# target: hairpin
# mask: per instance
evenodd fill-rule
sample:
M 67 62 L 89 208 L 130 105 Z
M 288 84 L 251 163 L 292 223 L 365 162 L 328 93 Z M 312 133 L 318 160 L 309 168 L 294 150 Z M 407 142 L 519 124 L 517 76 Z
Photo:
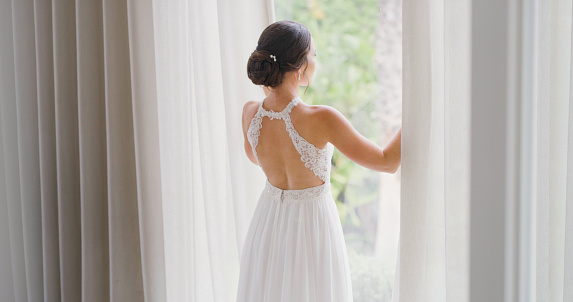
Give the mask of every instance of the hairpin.
M 273 58 L 275 62 L 277 61 L 276 56 L 275 56 L 271 54 L 270 57 Z

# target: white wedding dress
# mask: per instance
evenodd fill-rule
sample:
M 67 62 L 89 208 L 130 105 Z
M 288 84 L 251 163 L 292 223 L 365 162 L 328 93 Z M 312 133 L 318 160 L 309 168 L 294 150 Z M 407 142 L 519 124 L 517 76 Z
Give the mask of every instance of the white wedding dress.
M 294 127 L 290 118 L 290 112 L 301 100 L 297 95 L 280 113 L 264 109 L 261 102 L 248 130 L 247 136 L 255 156 L 258 160 L 256 149 L 264 117 L 283 120 L 289 135 L 305 166 L 312 170 L 314 174 L 323 180 L 324 184 L 304 189 L 284 190 L 274 186 L 267 179 L 265 187 L 258 200 L 244 243 L 241 255 L 237 302 L 348 302 L 353 301 L 350 275 L 347 252 L 338 211 L 330 190 L 330 180 L 331 162 L 334 147 L 330 142 L 321 150 L 301 137 Z

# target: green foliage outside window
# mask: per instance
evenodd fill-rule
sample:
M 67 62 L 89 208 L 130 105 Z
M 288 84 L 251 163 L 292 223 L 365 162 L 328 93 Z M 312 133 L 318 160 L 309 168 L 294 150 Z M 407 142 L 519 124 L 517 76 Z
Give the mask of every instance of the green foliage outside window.
M 304 24 L 311 30 L 317 50 L 317 65 L 313 80 L 305 95 L 303 86 L 299 91 L 301 98 L 308 104 L 333 106 L 346 116 L 355 128 L 363 135 L 379 145 L 391 137 L 399 123 L 401 91 L 401 26 L 399 16 L 401 9 L 401 0 L 274 0 L 276 20 L 293 20 Z M 377 233 L 380 193 L 380 174 L 355 164 L 335 149 L 331 178 L 333 195 L 336 201 L 347 244 L 353 287 L 354 300 L 358 302 L 373 301 L 390 301 L 394 274 L 394 264 L 391 260 L 383 261 L 375 256 L 375 247 L 380 239 Z
M 313 81 L 305 94 L 300 94 L 306 103 L 326 105 L 330 105 L 336 108 L 347 117 L 359 132 L 375 142 L 379 143 L 380 122 L 376 113 L 376 102 L 380 97 L 376 68 L 374 64 L 375 48 L 375 35 L 378 24 L 378 6 L 377 1 L 368 0 L 356 1 L 341 0 L 319 1 L 298 0 L 286 1 L 276 0 L 275 4 L 276 20 L 290 19 L 305 24 L 312 32 L 317 52 L 317 66 Z M 358 232 L 344 232 L 351 238 L 350 243 L 365 248 L 373 245 L 374 236 L 365 229 L 357 211 L 361 207 L 371 204 L 375 208 L 378 198 L 378 186 L 376 172 L 370 171 L 355 164 L 335 149 L 331 178 L 333 195 L 336 200 L 343 226 L 347 229 L 351 228 Z M 370 210 L 376 212 L 374 208 Z

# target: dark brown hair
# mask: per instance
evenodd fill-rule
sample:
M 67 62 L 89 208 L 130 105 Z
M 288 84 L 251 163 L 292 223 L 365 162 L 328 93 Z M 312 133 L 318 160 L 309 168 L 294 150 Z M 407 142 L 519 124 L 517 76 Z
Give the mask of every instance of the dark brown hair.
M 277 87 L 282 83 L 285 73 L 289 71 L 293 71 L 298 69 L 306 63 L 305 72 L 308 65 L 306 57 L 311 48 L 311 31 L 304 25 L 295 21 L 283 20 L 270 24 L 261 34 L 256 49 L 251 55 L 247 64 L 247 73 L 250 80 L 256 85 L 262 85 L 270 87 Z M 272 58 L 272 54 L 276 59 Z

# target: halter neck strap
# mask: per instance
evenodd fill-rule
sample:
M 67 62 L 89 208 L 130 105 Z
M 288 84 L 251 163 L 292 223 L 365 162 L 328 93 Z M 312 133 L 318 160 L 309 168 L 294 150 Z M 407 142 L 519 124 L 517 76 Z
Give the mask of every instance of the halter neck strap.
M 271 120 L 276 118 L 277 119 L 282 119 L 290 113 L 293 107 L 297 105 L 298 103 L 302 101 L 299 96 L 297 96 L 292 99 L 282 111 L 278 112 L 276 112 L 272 110 L 267 110 L 262 107 L 264 100 L 260 102 L 259 107 L 259 111 L 262 116 L 267 116 L 271 118 Z

